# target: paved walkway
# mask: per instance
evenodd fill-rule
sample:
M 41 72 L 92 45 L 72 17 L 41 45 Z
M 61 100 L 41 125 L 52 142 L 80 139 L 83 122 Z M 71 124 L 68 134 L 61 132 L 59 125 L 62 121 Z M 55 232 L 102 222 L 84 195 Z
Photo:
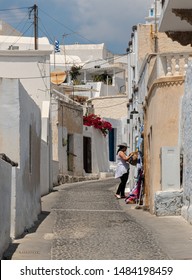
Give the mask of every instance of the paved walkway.
M 126 205 L 123 199 L 118 201 L 114 196 L 117 181 L 113 179 L 67 184 L 56 187 L 52 193 L 42 197 L 42 212 L 37 223 L 23 238 L 15 240 L 6 253 L 4 258 L 15 260 L 27 260 L 66 259 L 154 259 L 166 259 L 183 260 L 192 259 L 192 225 L 190 225 L 181 217 L 157 217 L 152 215 L 148 212 L 141 209 L 136 209 L 134 205 Z M 122 244 L 116 248 L 122 238 Z M 101 251 L 105 243 L 105 250 Z

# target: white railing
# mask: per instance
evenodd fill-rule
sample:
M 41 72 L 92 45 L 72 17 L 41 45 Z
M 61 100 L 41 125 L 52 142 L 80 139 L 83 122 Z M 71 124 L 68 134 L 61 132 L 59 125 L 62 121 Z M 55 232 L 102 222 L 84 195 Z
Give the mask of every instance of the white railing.
M 172 76 L 185 75 L 188 67 L 188 62 L 189 58 L 192 53 L 187 52 L 185 53 L 177 53 L 173 54 L 169 53 L 163 54 L 160 55 L 162 63 L 164 60 L 165 65 L 162 65 L 165 70 L 165 76 Z
M 157 78 L 176 76 L 181 76 L 179 75 L 185 76 L 187 71 L 189 58 L 192 56 L 192 52 L 185 52 L 181 53 L 163 53 L 156 56 L 155 61 L 151 70 L 149 74 L 148 81 L 148 88 L 153 84 L 154 80 L 159 79 Z

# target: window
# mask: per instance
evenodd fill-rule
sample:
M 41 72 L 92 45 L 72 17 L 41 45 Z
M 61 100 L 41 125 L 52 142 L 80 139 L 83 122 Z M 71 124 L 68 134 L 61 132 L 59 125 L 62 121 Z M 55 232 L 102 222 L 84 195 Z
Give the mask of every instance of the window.
M 154 9 L 152 7 L 150 10 L 150 16 L 153 17 L 154 15 Z

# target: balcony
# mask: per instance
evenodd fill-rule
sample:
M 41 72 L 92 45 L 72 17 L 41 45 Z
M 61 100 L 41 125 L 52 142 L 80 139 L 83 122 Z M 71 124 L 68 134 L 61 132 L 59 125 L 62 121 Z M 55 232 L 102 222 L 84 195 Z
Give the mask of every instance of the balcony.
M 178 41 L 181 45 L 185 46 L 192 43 L 192 8 L 191 1 L 187 0 L 165 0 L 163 4 L 163 8 L 159 23 L 158 30 L 159 28 L 159 32 L 166 32 L 166 34 L 174 41 Z
M 192 52 L 185 52 L 181 53 L 163 53 L 157 56 L 149 76 L 148 83 L 148 88 L 150 88 L 156 79 L 164 77 L 185 76 L 187 71 L 189 58 L 192 56 Z

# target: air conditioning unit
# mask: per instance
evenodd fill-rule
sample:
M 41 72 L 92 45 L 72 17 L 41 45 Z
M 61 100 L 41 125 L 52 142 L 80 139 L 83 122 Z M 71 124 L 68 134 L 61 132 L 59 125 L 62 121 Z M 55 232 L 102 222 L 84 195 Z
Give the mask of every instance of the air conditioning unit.
M 161 147 L 160 157 L 161 159 L 161 183 L 162 191 L 175 190 L 179 190 L 180 188 L 180 151 L 179 147 L 175 146 L 171 146 L 169 147 L 163 146 L 165 147 Z

